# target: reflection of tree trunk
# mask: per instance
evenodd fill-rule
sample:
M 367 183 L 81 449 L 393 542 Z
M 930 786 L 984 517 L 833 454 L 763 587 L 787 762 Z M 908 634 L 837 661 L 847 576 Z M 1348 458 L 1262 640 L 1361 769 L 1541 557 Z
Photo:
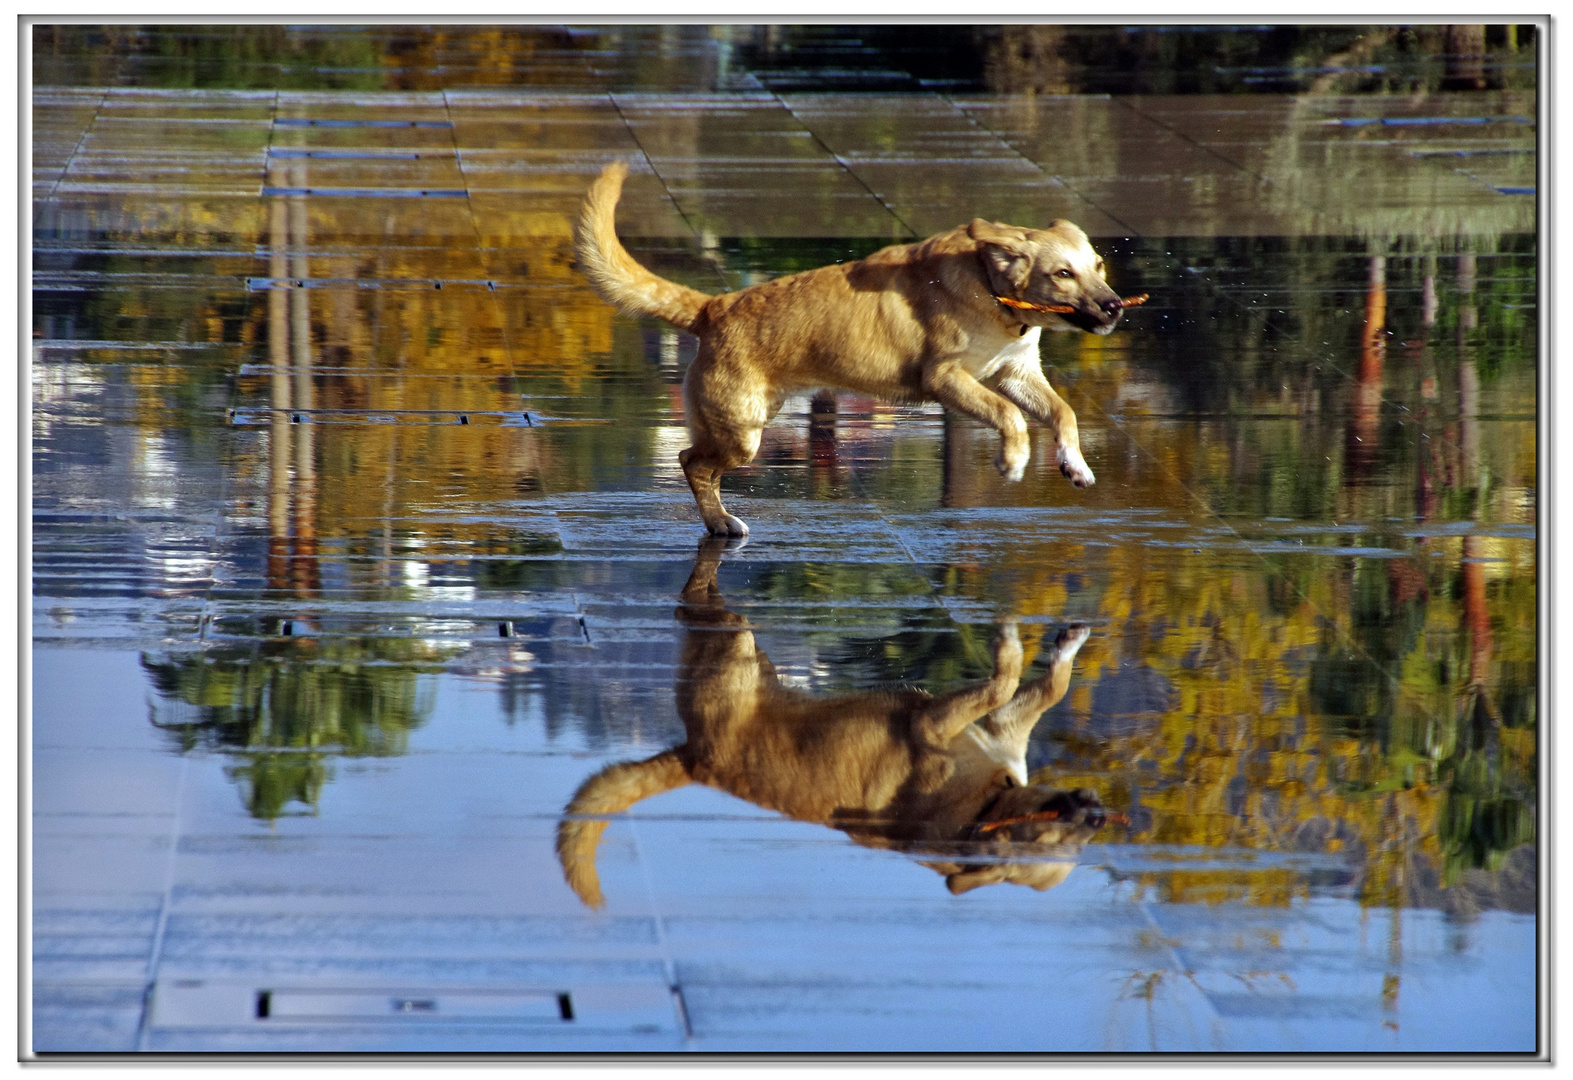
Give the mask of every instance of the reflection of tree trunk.
M 1482 484 L 1478 465 L 1479 445 L 1478 415 L 1479 405 L 1479 376 L 1473 358 L 1461 360 L 1458 373 L 1460 406 L 1459 434 L 1460 469 L 1459 478 L 1460 485 L 1478 490 Z
M 1476 561 L 1483 556 L 1483 537 L 1466 536 L 1463 541 L 1464 562 L 1462 567 L 1465 623 L 1471 634 L 1469 681 L 1474 686 L 1483 686 L 1487 677 L 1493 643 L 1486 597 L 1486 586 L 1483 563 Z
M 1352 407 L 1352 419 L 1347 431 L 1345 459 L 1350 477 L 1364 477 L 1370 473 L 1376 461 L 1380 434 L 1380 410 L 1383 391 L 1383 366 L 1385 354 L 1385 313 L 1386 309 L 1385 256 L 1370 258 L 1365 316 Z
M 813 397 L 810 404 L 809 447 L 811 482 L 817 488 L 819 479 L 823 478 L 831 485 L 839 484 L 841 478 L 838 458 L 836 433 L 837 411 L 837 397 L 832 391 L 822 390 Z
M 306 200 L 302 195 L 289 198 L 291 245 L 291 277 L 302 284 L 290 290 L 291 308 L 291 337 L 294 378 L 293 385 L 294 407 L 297 411 L 314 409 L 314 388 L 311 375 L 310 291 L 303 286 L 310 276 L 308 222 Z M 314 466 L 309 428 L 298 433 L 296 468 L 298 480 L 308 481 L 314 478 Z M 304 188 L 308 183 L 303 160 L 294 167 L 294 186 Z M 301 423 L 309 422 L 310 417 L 302 412 Z
M 1468 302 L 1461 304 L 1458 327 L 1458 339 L 1461 346 L 1466 344 L 1467 331 L 1473 331 L 1478 326 L 1478 311 L 1473 302 L 1473 295 L 1475 290 L 1477 265 L 1475 256 L 1470 252 L 1458 256 L 1458 290 L 1461 296 L 1469 298 Z
M 1417 514 L 1422 521 L 1427 520 L 1435 514 L 1437 499 L 1435 474 L 1434 448 L 1431 440 L 1424 438 L 1424 424 L 1416 423 L 1415 428 L 1416 458 L 1418 470 L 1417 499 Z
M 1418 474 L 1417 490 L 1417 514 L 1421 520 L 1429 519 L 1435 511 L 1436 501 L 1434 470 L 1435 445 L 1424 437 L 1424 421 L 1428 410 L 1422 409 L 1415 416 L 1416 461 Z M 1439 307 L 1436 286 L 1437 262 L 1435 252 L 1425 255 L 1421 315 L 1424 332 L 1418 347 L 1419 367 L 1422 373 L 1431 370 L 1430 347 L 1430 333 L 1436 322 Z M 1421 398 L 1434 396 L 1434 378 L 1426 375 L 1421 384 Z
M 305 196 L 289 197 L 289 216 L 291 259 L 290 276 L 302 284 L 290 290 L 290 334 L 293 374 L 292 387 L 292 408 L 301 420 L 293 425 L 295 470 L 294 543 L 291 561 L 291 579 L 297 595 L 312 595 L 319 586 L 316 545 L 314 433 L 311 424 L 315 397 L 311 371 L 312 365 L 310 311 L 310 291 L 304 285 L 310 276 L 308 215 Z M 304 189 L 308 183 L 305 160 L 299 160 L 293 169 L 293 186 Z
M 946 508 L 963 508 L 977 505 L 975 479 L 971 471 L 974 430 L 963 420 L 947 410 L 943 413 L 942 468 L 942 482 L 941 505 Z
M 1474 687 L 1484 687 L 1492 645 L 1489 615 L 1486 606 L 1484 567 L 1478 560 L 1484 555 L 1484 538 L 1470 534 L 1463 541 L 1463 567 L 1465 622 L 1471 634 L 1469 681 Z M 1481 478 L 1478 466 L 1479 441 L 1478 424 L 1479 400 L 1479 376 L 1472 358 L 1460 362 L 1459 373 L 1460 416 L 1459 421 L 1460 483 L 1475 489 L 1473 518 L 1478 519 L 1479 513 Z
M 1444 75 L 1440 88 L 1445 91 L 1485 89 L 1487 85 L 1485 75 L 1485 25 L 1455 25 L 1446 27 L 1444 35 Z
M 267 584 L 269 589 L 287 588 L 291 437 L 290 413 L 291 405 L 288 294 L 276 282 L 268 290 L 270 388 L 269 478 Z M 270 201 L 270 277 L 276 280 L 287 276 L 288 212 L 285 198 L 275 196 Z M 270 177 L 270 186 L 285 186 L 284 169 L 275 166 Z
M 1495 711 L 1485 686 L 1493 644 L 1486 600 L 1486 586 L 1483 563 L 1478 560 L 1484 556 L 1484 538 L 1471 535 L 1463 539 L 1463 564 L 1464 622 L 1470 633 L 1469 692 L 1474 699 L 1474 710 L 1494 719 Z M 1459 400 L 1459 485 L 1472 489 L 1472 519 L 1478 520 L 1484 485 L 1479 466 L 1479 425 L 1480 389 L 1479 374 L 1469 347 L 1465 340 L 1467 331 L 1476 325 L 1477 311 L 1472 302 L 1461 307 L 1459 330 L 1460 360 L 1458 372 Z M 1476 260 L 1472 254 L 1460 255 L 1458 269 L 1459 291 L 1462 296 L 1472 298 L 1476 282 Z

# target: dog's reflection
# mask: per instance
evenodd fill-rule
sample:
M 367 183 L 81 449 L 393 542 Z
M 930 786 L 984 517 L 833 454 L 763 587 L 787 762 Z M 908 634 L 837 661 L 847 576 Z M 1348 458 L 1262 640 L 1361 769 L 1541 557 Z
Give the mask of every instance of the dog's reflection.
M 591 908 L 603 905 L 594 855 L 607 818 L 648 797 L 693 783 L 709 785 L 796 820 L 825 824 L 847 833 L 861 844 L 911 853 L 942 874 L 952 894 L 1003 881 L 1046 889 L 1062 882 L 1074 864 L 1075 850 L 1105 823 L 1106 815 L 1095 793 L 1029 783 L 1024 759 L 1029 735 L 1041 714 L 1065 696 L 1075 655 L 1089 631 L 1076 625 L 1058 634 L 1044 676 L 1022 686 L 1022 650 L 1014 623 L 1003 625 L 994 644 L 994 676 L 986 682 L 936 697 L 912 687 L 821 697 L 782 685 L 743 617 L 727 609 L 715 583 L 725 541 L 706 540 L 676 611 L 686 630 L 676 688 L 677 707 L 686 729 L 687 743 L 641 762 L 614 764 L 587 780 L 572 798 L 558 831 L 557 850 L 570 888 Z

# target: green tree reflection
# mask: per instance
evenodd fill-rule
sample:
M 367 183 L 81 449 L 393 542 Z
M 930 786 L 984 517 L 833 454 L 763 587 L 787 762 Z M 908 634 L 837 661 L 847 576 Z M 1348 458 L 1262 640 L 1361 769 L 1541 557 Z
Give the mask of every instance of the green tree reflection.
M 440 649 L 418 642 L 365 638 L 289 643 L 265 641 L 197 654 L 143 654 L 141 663 L 160 698 L 152 707 L 151 723 L 167 733 L 182 753 L 201 748 L 233 756 L 225 774 L 242 786 L 242 799 L 252 817 L 270 820 L 292 812 L 315 812 L 323 786 L 332 779 L 332 758 L 397 756 L 406 752 L 409 733 L 424 722 L 432 708 L 434 686 L 421 675 L 438 671 L 453 648 Z

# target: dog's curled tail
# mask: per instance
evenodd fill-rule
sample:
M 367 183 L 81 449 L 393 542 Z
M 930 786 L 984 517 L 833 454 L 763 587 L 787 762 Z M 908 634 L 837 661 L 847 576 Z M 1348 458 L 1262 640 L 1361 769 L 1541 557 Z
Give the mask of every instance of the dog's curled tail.
M 576 224 L 574 234 L 576 254 L 580 266 L 601 295 L 610 302 L 629 313 L 654 315 L 682 329 L 691 329 L 711 296 L 662 278 L 637 263 L 622 246 L 615 233 L 615 210 L 628 170 L 626 161 L 618 160 L 607 165 L 589 189 Z
M 692 780 L 677 750 L 669 750 L 642 762 L 627 762 L 611 765 L 584 782 L 570 801 L 557 831 L 556 851 L 568 885 L 587 906 L 598 909 L 604 905 L 595 860 L 598 843 L 609 822 L 607 818 L 648 797 L 686 785 Z

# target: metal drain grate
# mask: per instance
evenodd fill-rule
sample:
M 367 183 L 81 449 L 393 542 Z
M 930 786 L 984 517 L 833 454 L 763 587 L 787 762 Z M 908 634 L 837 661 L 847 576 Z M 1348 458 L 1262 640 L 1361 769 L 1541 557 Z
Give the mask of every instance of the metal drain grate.
M 265 186 L 260 190 L 263 196 L 353 197 L 358 198 L 467 198 L 468 192 L 463 189 L 362 188 L 283 187 Z
M 346 289 L 419 290 L 453 288 L 485 289 L 492 292 L 500 288 L 522 289 L 528 287 L 521 284 L 501 285 L 493 279 L 337 278 L 248 277 L 244 280 L 249 291 L 266 291 L 277 288 L 298 289 Z M 183 284 L 190 279 L 181 279 Z
M 275 118 L 273 122 L 275 127 L 363 128 L 417 128 L 452 129 L 453 125 L 450 121 L 416 121 L 344 119 L 284 118 Z
M 567 1027 L 638 1032 L 682 1032 L 680 997 L 670 986 L 654 983 L 614 983 L 566 988 L 383 985 L 283 981 L 264 985 L 243 979 L 160 979 L 153 988 L 150 1027 L 168 1029 L 251 1029 L 344 1025 L 455 1024 L 512 1025 L 555 1028 Z
M 234 426 L 256 426 L 270 423 L 276 414 L 287 414 L 290 424 L 335 425 L 393 425 L 517 426 L 528 427 L 539 426 L 540 417 L 524 412 L 507 412 L 496 410 L 366 410 L 346 409 L 280 410 L 260 407 L 238 408 L 226 409 L 226 419 Z
M 570 1021 L 574 1018 L 570 993 L 486 991 L 452 992 L 420 992 L 368 990 L 281 989 L 256 991 L 255 1017 L 259 1020 L 317 1022 L 434 1019 L 477 1021 L 534 1022 Z

